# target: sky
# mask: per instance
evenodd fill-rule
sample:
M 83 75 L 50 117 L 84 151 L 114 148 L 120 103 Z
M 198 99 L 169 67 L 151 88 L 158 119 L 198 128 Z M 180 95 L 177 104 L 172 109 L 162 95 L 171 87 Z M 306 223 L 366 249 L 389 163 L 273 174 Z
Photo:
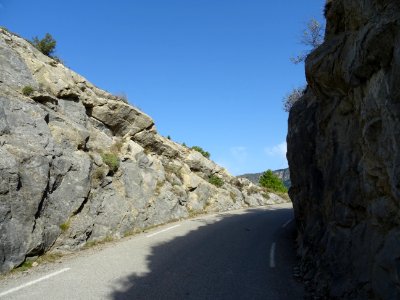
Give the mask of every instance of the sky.
M 211 154 L 211 158 L 234 175 L 286 168 L 288 164 L 285 156 L 288 113 L 283 110 L 282 100 L 292 89 L 305 83 L 304 64 L 294 65 L 289 59 L 303 51 L 304 47 L 299 41 L 308 20 L 312 18 L 323 21 L 322 13 L 325 0 L 298 1 L 234 0 L 118 0 L 111 1 L 95 0 L 70 0 L 66 1 L 42 0 L 0 0 L 0 25 L 28 39 L 50 33 L 57 41 L 56 55 L 62 59 L 68 67 L 86 78 L 95 85 L 114 94 L 125 94 L 131 104 L 139 108 L 154 119 L 158 132 L 188 146 L 200 146 Z

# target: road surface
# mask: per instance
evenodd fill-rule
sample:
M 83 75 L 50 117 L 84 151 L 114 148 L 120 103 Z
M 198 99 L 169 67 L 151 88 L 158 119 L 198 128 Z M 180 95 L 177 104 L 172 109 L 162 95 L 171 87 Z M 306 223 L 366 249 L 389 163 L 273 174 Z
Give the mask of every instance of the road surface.
M 292 210 L 288 204 L 276 206 L 243 210 L 221 214 L 211 215 L 169 224 L 135 236 L 72 256 L 55 263 L 35 267 L 27 272 L 7 277 L 0 281 L 0 299 L 28 299 L 32 300 L 61 299 L 136 299 L 278 299 L 303 299 L 303 287 L 292 278 L 292 269 L 296 262 L 293 238 L 294 226 Z

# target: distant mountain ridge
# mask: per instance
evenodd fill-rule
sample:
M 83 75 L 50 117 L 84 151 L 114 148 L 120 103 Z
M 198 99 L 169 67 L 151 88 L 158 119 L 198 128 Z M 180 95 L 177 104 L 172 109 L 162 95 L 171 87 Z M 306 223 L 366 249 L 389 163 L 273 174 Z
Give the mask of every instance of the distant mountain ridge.
M 289 188 L 291 185 L 289 168 L 284 168 L 286 169 L 279 169 L 272 172 L 279 177 L 283 182 L 286 187 Z M 259 173 L 244 174 L 236 177 L 242 178 L 245 178 L 249 180 L 253 183 L 258 185 L 259 184 L 259 180 L 263 172 Z

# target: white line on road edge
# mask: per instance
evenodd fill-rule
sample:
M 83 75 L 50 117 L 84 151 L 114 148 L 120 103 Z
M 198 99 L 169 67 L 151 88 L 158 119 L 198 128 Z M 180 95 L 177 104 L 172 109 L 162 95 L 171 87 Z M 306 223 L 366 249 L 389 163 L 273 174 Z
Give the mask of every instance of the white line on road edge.
M 69 270 L 71 269 L 69 268 L 65 268 L 63 269 L 58 271 L 47 275 L 38 279 L 32 281 L 24 284 L 18 287 L 13 288 L 7 291 L 0 293 L 0 297 L 2 297 L 19 290 L 35 284 L 52 277 L 60 274 Z
M 270 254 L 270 268 L 275 268 L 275 252 L 276 244 L 275 242 L 271 245 Z
M 281 226 L 283 227 L 281 228 L 284 228 L 294 220 L 292 219 L 289 220 Z
M 178 225 L 175 225 L 165 229 L 159 231 L 148 235 L 146 236 L 147 238 L 157 235 L 157 234 L 165 232 L 172 229 L 180 226 L 180 224 L 176 224 Z

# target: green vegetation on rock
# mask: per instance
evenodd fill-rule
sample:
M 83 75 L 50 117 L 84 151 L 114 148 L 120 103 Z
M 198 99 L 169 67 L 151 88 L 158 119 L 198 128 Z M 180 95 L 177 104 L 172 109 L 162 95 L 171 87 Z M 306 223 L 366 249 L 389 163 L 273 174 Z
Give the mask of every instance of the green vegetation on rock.
M 217 187 L 222 187 L 224 185 L 224 181 L 220 178 L 214 175 L 211 175 L 209 178 L 209 183 L 210 183 L 216 186 Z
M 102 159 L 104 163 L 108 166 L 111 172 L 114 173 L 118 170 L 120 163 L 119 158 L 116 154 L 108 152 L 109 153 L 105 153 L 101 154 Z
M 63 223 L 59 226 L 62 232 L 63 232 L 67 231 L 70 227 L 70 222 L 69 220 L 67 221 L 64 223 Z
M 34 88 L 30 86 L 24 86 L 22 90 L 23 95 L 28 96 L 29 96 L 34 92 Z
M 34 37 L 31 42 L 32 45 L 41 52 L 45 55 L 50 56 L 48 57 L 53 57 L 53 54 L 55 50 L 56 44 L 56 42 L 54 38 L 48 33 L 46 33 L 45 37 L 41 39 L 37 38 L 39 37 Z
M 18 270 L 16 271 L 20 271 L 23 272 L 28 270 L 32 268 L 33 264 L 33 261 L 25 261 L 18 267 L 17 268 Z
M 191 147 L 191 149 L 196 151 L 202 154 L 204 157 L 209 158 L 210 158 L 210 153 L 206 151 L 202 148 L 198 146 L 195 146 Z
M 281 179 L 280 179 L 274 174 L 273 174 L 272 170 L 266 170 L 268 171 L 264 172 L 262 176 L 260 177 L 259 184 L 263 187 L 274 192 L 285 193 L 287 193 L 287 189 L 284 185 Z

